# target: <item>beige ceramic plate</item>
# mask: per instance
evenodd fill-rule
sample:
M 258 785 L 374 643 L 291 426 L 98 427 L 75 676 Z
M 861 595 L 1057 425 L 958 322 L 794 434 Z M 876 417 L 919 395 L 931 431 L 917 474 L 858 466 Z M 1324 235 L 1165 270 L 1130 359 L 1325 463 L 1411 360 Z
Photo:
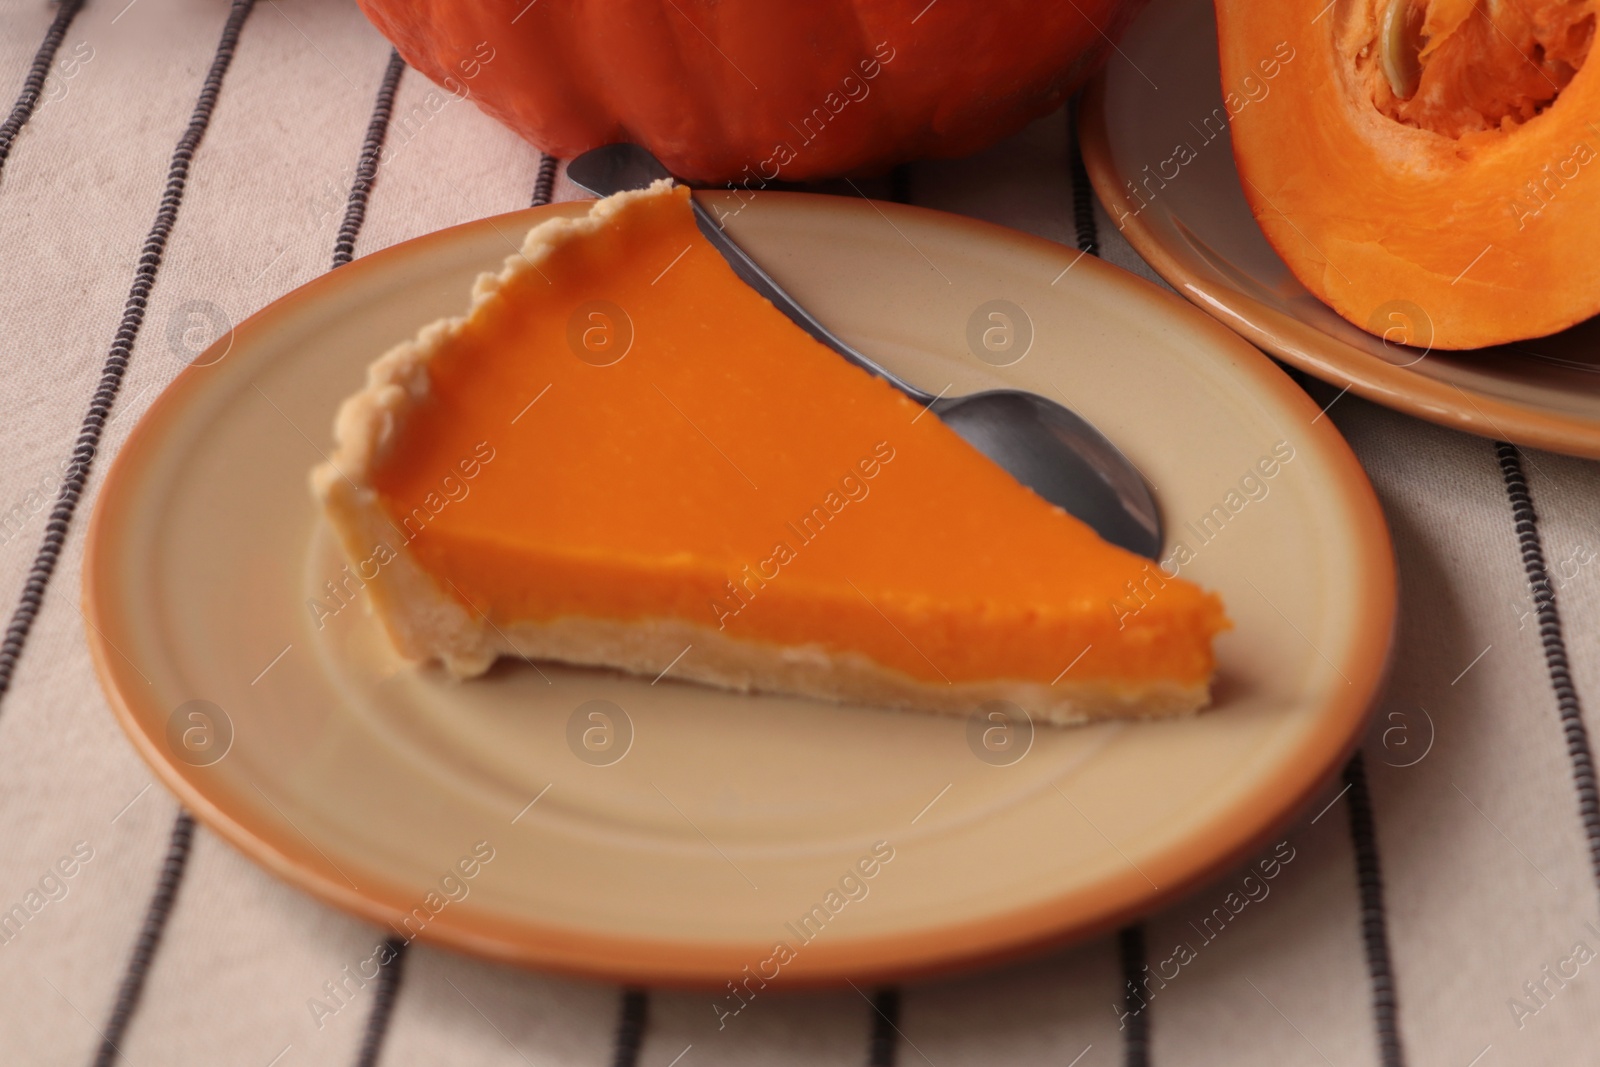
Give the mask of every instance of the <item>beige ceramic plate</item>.
M 1212 0 L 1154 0 L 1121 42 L 1121 51 L 1091 86 L 1082 105 L 1084 155 L 1096 192 L 1135 249 L 1180 293 L 1253 342 L 1310 374 L 1390 407 L 1460 430 L 1565 453 L 1600 458 L 1600 320 L 1592 320 L 1552 337 L 1490 349 L 1450 352 L 1387 343 L 1343 320 L 1303 288 L 1270 246 L 1251 216 L 1234 166 L 1219 71 Z M 1393 340 L 1426 339 L 1430 328 L 1417 307 L 1398 304 L 1377 311 L 1379 325 Z M 1248 108 L 1272 99 L 1272 81 L 1264 78 L 1234 96 Z
M 1172 536 L 1197 554 L 1184 573 L 1221 592 L 1238 628 L 1221 638 L 1217 708 L 1189 721 L 1040 730 L 1018 760 L 980 759 L 966 720 L 721 692 L 594 672 L 508 663 L 466 685 L 394 666 L 307 493 L 307 473 L 329 441 L 332 415 L 371 359 L 430 319 L 461 310 L 476 272 L 495 267 L 533 221 L 583 205 L 531 210 L 447 230 L 371 255 L 301 288 L 252 318 L 177 379 L 131 435 L 98 499 L 86 561 L 85 604 L 96 663 L 124 727 L 159 775 L 205 823 L 270 870 L 337 906 L 428 940 L 527 965 L 647 982 L 723 984 L 748 965 L 791 986 L 919 973 L 996 958 L 1105 927 L 1175 896 L 1257 845 L 1334 772 L 1360 732 L 1385 664 L 1395 603 L 1390 543 L 1371 489 L 1347 447 L 1304 395 L 1261 354 L 1204 315 L 1131 275 L 1043 240 L 932 211 L 815 196 L 765 193 L 731 222 L 739 237 L 825 321 L 915 383 L 956 393 L 1007 384 L 1064 397 L 1118 441 L 1157 488 Z M 973 356 L 965 340 L 974 311 L 999 299 L 1032 325 L 1027 355 L 1003 370 Z M 307 600 L 331 605 L 330 580 L 350 603 L 318 627 Z M 573 715 L 593 699 L 623 709 L 608 726 Z M 583 727 L 607 755 L 579 758 Z M 1275 448 L 1290 461 L 1256 472 Z M 874 877 L 850 877 L 864 858 Z

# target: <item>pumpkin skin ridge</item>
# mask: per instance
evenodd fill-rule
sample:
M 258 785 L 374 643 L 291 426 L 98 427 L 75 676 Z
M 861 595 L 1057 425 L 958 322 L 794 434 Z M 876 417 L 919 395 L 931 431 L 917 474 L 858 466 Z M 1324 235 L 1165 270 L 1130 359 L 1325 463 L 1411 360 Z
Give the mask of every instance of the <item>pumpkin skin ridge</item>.
M 1461 141 L 1392 119 L 1352 90 L 1349 63 L 1335 46 L 1337 27 L 1305 29 L 1323 4 L 1293 0 L 1271 6 L 1216 0 L 1224 94 L 1283 38 L 1295 46 L 1297 59 L 1286 64 L 1271 97 L 1240 111 L 1231 125 L 1234 153 L 1246 199 L 1268 241 L 1305 287 L 1351 323 L 1373 332 L 1372 317 L 1391 301 L 1409 301 L 1431 320 L 1433 349 L 1475 348 L 1548 335 L 1600 313 L 1600 266 L 1583 249 L 1600 231 L 1600 183 L 1600 139 L 1600 74 L 1586 61 L 1545 109 L 1507 133 Z M 1555 174 L 1541 199 L 1532 197 L 1525 183 L 1547 181 L 1547 163 Z M 1584 161 L 1572 163 L 1581 145 Z
M 1062 7 L 1021 0 L 820 0 L 792 7 L 758 0 L 573 0 L 560 4 L 522 5 L 513 27 L 506 12 L 441 0 L 357 0 L 363 11 L 410 65 L 439 84 L 479 42 L 488 40 L 499 53 L 467 84 L 476 105 L 542 149 L 564 159 L 619 139 L 643 144 L 683 179 L 709 184 L 769 182 L 880 172 L 906 159 L 969 155 L 1060 106 L 1110 52 L 1110 38 L 1125 28 L 1145 0 L 1078 0 Z M 832 107 L 815 138 L 797 137 L 794 126 L 831 96 Z M 774 148 L 787 140 L 795 157 L 774 177 Z M 840 85 L 852 76 L 851 97 Z

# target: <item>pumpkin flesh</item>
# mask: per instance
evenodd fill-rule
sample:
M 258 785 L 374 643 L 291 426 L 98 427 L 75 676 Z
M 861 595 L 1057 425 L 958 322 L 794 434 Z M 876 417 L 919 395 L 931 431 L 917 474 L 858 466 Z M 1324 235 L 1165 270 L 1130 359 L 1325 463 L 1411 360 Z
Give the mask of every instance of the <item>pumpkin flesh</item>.
M 1267 238 L 1303 284 L 1352 323 L 1388 338 L 1427 348 L 1474 348 L 1550 334 L 1600 312 L 1600 260 L 1591 249 L 1600 231 L 1600 74 L 1586 63 L 1595 32 L 1596 0 L 1335 0 L 1290 0 L 1269 5 L 1216 0 L 1224 94 L 1247 88 L 1261 58 L 1293 50 L 1269 97 L 1240 110 L 1231 123 L 1234 152 L 1245 194 Z

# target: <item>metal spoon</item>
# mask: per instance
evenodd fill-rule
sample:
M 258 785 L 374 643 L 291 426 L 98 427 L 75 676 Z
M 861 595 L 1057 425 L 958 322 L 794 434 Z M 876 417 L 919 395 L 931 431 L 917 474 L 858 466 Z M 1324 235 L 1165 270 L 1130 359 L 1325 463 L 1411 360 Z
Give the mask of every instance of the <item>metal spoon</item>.
M 838 338 L 775 283 L 723 230 L 709 213 L 692 200 L 698 228 L 740 276 L 806 332 L 854 364 L 883 379 L 928 408 L 971 445 L 1040 496 L 1088 524 L 1105 540 L 1154 560 L 1164 544 L 1159 509 L 1140 473 L 1105 436 L 1074 412 L 1040 395 L 1020 390 L 993 390 L 960 397 L 937 397 L 898 378 Z M 573 184 L 599 197 L 646 186 L 658 179 L 672 177 L 659 161 L 639 145 L 615 144 L 585 152 L 570 162 L 567 173 Z

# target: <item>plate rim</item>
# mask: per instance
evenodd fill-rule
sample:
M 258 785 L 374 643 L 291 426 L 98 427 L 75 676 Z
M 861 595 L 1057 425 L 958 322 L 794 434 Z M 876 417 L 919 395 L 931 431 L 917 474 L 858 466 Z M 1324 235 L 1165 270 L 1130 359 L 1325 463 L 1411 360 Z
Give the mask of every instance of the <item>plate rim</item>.
M 1137 869 L 1002 914 L 807 948 L 807 966 L 786 972 L 785 989 L 836 987 L 852 980 L 904 980 L 987 967 L 1093 937 L 1181 898 L 1246 859 L 1288 824 L 1336 774 L 1359 744 L 1389 671 L 1397 616 L 1397 576 L 1392 542 L 1374 489 L 1342 435 L 1330 423 L 1313 421 L 1317 406 L 1280 367 L 1223 325 L 1139 276 L 1098 259 L 1087 268 L 1138 300 L 1153 301 L 1234 373 L 1251 377 L 1265 397 L 1305 415 L 1307 441 L 1332 467 L 1355 540 L 1359 573 L 1353 615 L 1364 620 L 1340 669 L 1358 684 L 1331 688 L 1318 707 L 1318 722 L 1293 755 L 1262 776 L 1253 790 L 1141 867 L 1159 879 L 1159 890 Z M 155 775 L 203 825 L 279 879 L 353 916 L 389 929 L 416 904 L 415 893 L 366 870 L 357 891 L 312 842 L 214 799 L 205 788 L 206 769 L 179 763 L 156 735 L 170 709 L 157 705 L 120 651 L 115 584 L 117 531 L 139 503 L 137 488 L 169 429 L 206 390 L 210 354 L 224 343 L 248 345 L 279 316 L 334 295 L 341 288 L 389 269 L 389 264 L 491 229 L 528 227 L 544 218 L 585 210 L 588 201 L 568 201 L 469 221 L 386 247 L 306 282 L 252 314 L 176 376 L 139 420 L 114 458 L 98 493 L 85 537 L 81 596 L 87 642 L 96 675 L 119 724 Z M 696 942 L 584 932 L 466 909 L 444 909 L 414 939 L 495 961 L 573 976 L 673 988 L 714 989 L 771 948 L 765 944 Z M 879 211 L 923 216 L 937 224 L 1077 262 L 1067 245 L 969 217 L 915 206 L 872 202 Z M 822 194 L 778 192 L 780 200 L 836 201 Z
M 1589 459 L 1600 459 L 1600 421 L 1536 409 L 1391 365 L 1224 284 L 1217 284 L 1191 269 L 1156 236 L 1154 229 L 1124 194 L 1111 152 L 1105 105 L 1110 71 L 1105 66 L 1087 83 L 1076 116 L 1085 167 L 1097 197 L 1114 218 L 1113 204 L 1122 208 L 1128 221 L 1121 232 L 1140 257 L 1192 304 L 1256 346 L 1312 376 L 1381 405 L 1438 425 L 1491 439 Z

